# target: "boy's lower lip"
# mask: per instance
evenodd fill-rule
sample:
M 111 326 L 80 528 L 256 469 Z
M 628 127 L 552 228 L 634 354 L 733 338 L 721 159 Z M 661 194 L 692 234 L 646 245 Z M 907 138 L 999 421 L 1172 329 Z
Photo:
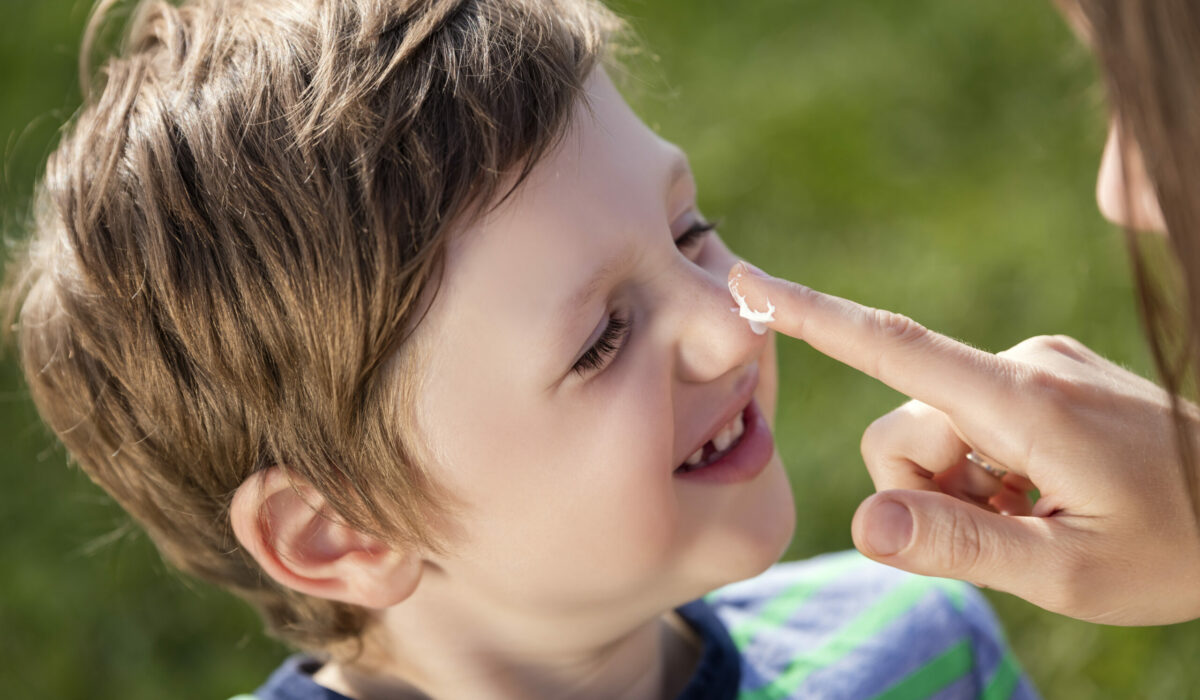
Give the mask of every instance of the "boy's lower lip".
M 752 480 L 762 472 L 773 456 L 775 447 L 771 432 L 759 408 L 755 399 L 751 400 L 743 412 L 744 431 L 738 443 L 727 453 L 707 466 L 689 471 L 674 471 L 675 478 L 719 484 L 733 484 Z

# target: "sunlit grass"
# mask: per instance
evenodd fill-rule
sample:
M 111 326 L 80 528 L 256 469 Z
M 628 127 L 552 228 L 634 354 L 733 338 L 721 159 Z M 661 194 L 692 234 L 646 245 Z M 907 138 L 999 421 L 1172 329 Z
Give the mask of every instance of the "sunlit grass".
M 871 304 L 895 309 L 975 345 L 997 351 L 1037 333 L 1066 332 L 1137 371 L 1148 372 L 1119 236 L 1095 214 L 1091 191 L 1105 122 L 1090 62 L 1044 0 L 999 3 L 777 0 L 738 4 L 715 0 L 623 0 L 616 5 L 630 16 L 649 53 L 630 63 L 629 97 L 648 123 L 689 152 L 706 213 L 723 218 L 723 234 L 735 249 L 770 272 Z M 91 698 L 223 697 L 256 686 L 284 652 L 260 636 L 253 614 L 230 597 L 201 585 L 186 585 L 160 563 L 141 534 L 119 536 L 95 549 L 88 545 L 123 527 L 124 519 L 53 447 L 21 394 L 10 355 L 0 374 L 0 411 L 6 448 L 0 452 L 0 521 L 10 524 L 0 542 L 7 571 L 0 581 L 0 685 L 30 697 Z M 872 490 L 857 453 L 862 429 L 904 398 L 794 342 L 781 342 L 782 379 L 778 440 L 796 487 L 799 526 L 788 556 L 802 557 L 851 545 L 847 526 L 856 504 Z M 1019 656 L 1048 698 L 1188 698 L 1200 687 L 1200 626 L 1133 630 L 1095 627 L 1058 618 L 1003 595 L 992 595 Z M 86 7 L 66 0 L 0 4 L 0 134 L 6 147 L 3 189 L 6 233 L 14 231 L 37 164 L 75 100 L 74 51 Z

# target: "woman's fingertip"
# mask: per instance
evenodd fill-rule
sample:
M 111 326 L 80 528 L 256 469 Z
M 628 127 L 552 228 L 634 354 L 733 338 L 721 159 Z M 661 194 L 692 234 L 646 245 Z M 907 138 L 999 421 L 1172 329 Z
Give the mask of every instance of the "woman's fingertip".
M 863 531 L 865 542 L 871 553 L 877 556 L 890 556 L 898 553 L 906 548 L 911 540 L 913 531 L 913 518 L 911 512 L 905 505 L 890 499 L 877 499 L 868 505 L 864 514 Z

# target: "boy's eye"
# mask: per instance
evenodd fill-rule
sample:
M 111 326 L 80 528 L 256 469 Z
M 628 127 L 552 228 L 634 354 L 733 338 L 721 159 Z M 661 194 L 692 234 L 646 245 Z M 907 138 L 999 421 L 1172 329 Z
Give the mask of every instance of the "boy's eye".
M 581 375 L 603 368 L 622 345 L 630 327 L 630 322 L 615 315 L 609 318 L 607 325 L 595 343 L 576 361 L 571 370 L 574 373 Z
M 717 228 L 717 222 L 710 222 L 702 220 L 695 223 L 676 238 L 674 242 L 678 249 L 685 252 L 690 251 L 700 244 L 703 238 L 709 233 Z
M 580 357 L 571 368 L 571 372 L 581 375 L 602 369 L 620 349 L 629 331 L 630 321 L 614 315 L 609 318 L 607 325 L 595 342 Z M 717 223 L 701 220 L 694 223 L 674 240 L 676 246 L 681 252 L 688 253 L 699 247 L 705 236 L 717 228 Z

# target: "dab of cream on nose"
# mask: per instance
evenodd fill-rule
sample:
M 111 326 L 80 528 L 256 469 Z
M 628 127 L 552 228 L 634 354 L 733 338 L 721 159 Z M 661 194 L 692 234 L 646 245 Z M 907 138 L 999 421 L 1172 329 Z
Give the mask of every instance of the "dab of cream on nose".
M 765 334 L 767 328 L 765 324 L 775 321 L 774 312 L 776 307 L 764 295 L 764 300 L 767 306 L 766 311 L 756 311 L 749 306 L 744 295 L 741 294 L 739 284 L 742 274 L 738 273 L 729 283 L 729 289 L 732 296 L 738 304 L 738 308 L 731 308 L 731 311 L 737 311 L 741 317 L 747 320 L 752 331 L 759 335 Z

